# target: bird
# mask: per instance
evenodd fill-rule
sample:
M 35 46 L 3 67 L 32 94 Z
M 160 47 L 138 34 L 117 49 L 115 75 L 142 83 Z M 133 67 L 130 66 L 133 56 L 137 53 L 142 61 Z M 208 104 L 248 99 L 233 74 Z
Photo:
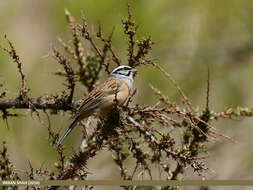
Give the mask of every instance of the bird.
M 71 123 L 69 127 L 63 135 L 59 140 L 56 145 L 57 148 L 59 148 L 63 141 L 75 127 L 79 122 L 93 114 L 97 114 L 101 118 L 105 118 L 108 114 L 113 108 L 116 101 L 118 105 L 123 105 L 127 99 L 131 92 L 133 87 L 133 81 L 134 77 L 137 72 L 135 68 L 125 65 L 120 65 L 113 70 L 110 74 L 107 80 L 93 89 L 87 96 L 82 99 L 80 105 L 77 109 L 76 113 L 75 113 L 73 122 Z

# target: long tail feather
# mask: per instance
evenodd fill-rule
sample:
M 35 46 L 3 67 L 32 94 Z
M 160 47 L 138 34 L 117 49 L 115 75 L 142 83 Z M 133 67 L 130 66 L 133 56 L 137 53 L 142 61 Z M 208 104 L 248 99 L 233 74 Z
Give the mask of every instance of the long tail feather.
M 56 145 L 57 148 L 61 145 L 63 141 L 74 128 L 77 124 L 78 122 L 78 118 L 76 118 L 72 123 L 64 134 L 59 140 Z

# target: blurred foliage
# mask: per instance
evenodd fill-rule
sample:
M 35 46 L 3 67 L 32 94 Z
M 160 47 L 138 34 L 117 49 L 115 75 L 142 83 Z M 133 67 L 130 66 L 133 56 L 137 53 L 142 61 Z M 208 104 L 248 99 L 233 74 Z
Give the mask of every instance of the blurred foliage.
M 249 0 L 228 0 L 220 1 L 216 0 L 194 1 L 184 0 L 180 1 L 174 0 L 136 0 L 131 2 L 133 9 L 133 15 L 140 27 L 137 35 L 151 36 L 155 44 L 152 51 L 152 57 L 170 73 L 174 76 L 181 87 L 193 103 L 204 107 L 206 88 L 207 70 L 209 66 L 211 76 L 210 107 L 216 111 L 223 111 L 224 107 L 234 107 L 238 105 L 252 107 L 253 86 L 251 84 L 253 73 L 252 58 L 253 30 L 252 13 L 253 3 Z M 63 8 L 68 8 L 76 18 L 81 18 L 83 12 L 88 19 L 89 26 L 97 28 L 96 23 L 101 23 L 105 33 L 109 35 L 113 26 L 116 27 L 112 41 L 116 51 L 126 64 L 126 39 L 120 23 L 121 19 L 126 13 L 126 0 L 78 0 L 74 1 L 68 0 L 41 1 L 23 0 L 18 1 L 10 0 L 6 1 L 2 0 L 0 4 L 0 17 L 5 19 L 0 24 L 0 44 L 5 46 L 4 33 L 9 35 L 20 55 L 27 78 L 28 86 L 32 88 L 31 96 L 43 95 L 64 89 L 62 78 L 51 74 L 60 68 L 48 55 L 50 51 L 50 43 L 57 44 L 57 36 L 66 39 L 71 39 L 70 30 L 67 26 Z M 0 141 L 5 140 L 9 146 L 10 154 L 17 166 L 22 169 L 30 168 L 26 159 L 33 158 L 33 166 L 38 167 L 44 162 L 45 167 L 49 167 L 57 159 L 47 140 L 47 132 L 35 116 L 29 117 L 30 111 L 14 111 L 22 117 L 9 119 L 9 130 L 4 120 L 0 120 Z M 252 178 L 253 168 L 251 161 L 253 156 L 252 152 L 247 151 L 253 146 L 251 135 L 253 131 L 252 119 L 237 122 L 221 121 L 216 127 L 228 135 L 233 137 L 240 143 L 233 144 L 222 139 L 222 142 L 210 143 L 209 148 L 211 152 L 209 164 L 217 173 L 210 173 L 210 177 L 215 179 Z M 153 105 L 156 101 L 149 87 L 149 82 L 162 91 L 174 101 L 181 99 L 172 85 L 168 84 L 164 77 L 152 68 L 146 67 L 140 69 L 135 85 L 139 89 L 135 102 L 141 104 L 143 103 Z M 8 56 L 0 50 L 0 68 L 1 72 L 0 79 L 1 89 L 8 89 L 7 93 L 9 97 L 14 97 L 18 94 L 16 90 L 20 83 L 16 70 L 16 65 L 10 62 Z M 108 164 L 100 164 L 106 162 L 110 163 L 109 158 L 99 158 L 91 162 L 95 170 L 102 170 L 100 178 L 108 174 Z M 63 113 L 53 116 L 52 126 L 59 129 L 65 128 L 69 117 Z M 78 144 L 80 135 L 76 130 L 73 135 L 66 141 L 74 147 Z M 79 99 L 87 91 L 81 86 L 75 94 L 75 99 Z M 238 171 L 238 166 L 244 163 L 244 170 Z M 117 178 L 117 172 L 112 171 L 111 178 Z M 192 178 L 192 174 L 188 173 L 188 178 Z M 41 118 L 45 123 L 47 118 Z M 69 155 L 74 153 L 69 149 Z M 89 51 L 87 45 L 85 50 Z

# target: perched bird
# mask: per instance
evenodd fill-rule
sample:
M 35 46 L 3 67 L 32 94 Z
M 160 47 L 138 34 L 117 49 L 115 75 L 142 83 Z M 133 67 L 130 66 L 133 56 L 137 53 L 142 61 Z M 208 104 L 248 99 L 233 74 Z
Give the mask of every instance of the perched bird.
M 56 147 L 59 147 L 67 135 L 72 131 L 79 121 L 83 120 L 83 119 L 88 117 L 94 113 L 97 113 L 99 117 L 106 117 L 107 115 L 112 109 L 116 101 L 120 106 L 124 103 L 129 95 L 133 85 L 133 78 L 137 70 L 129 66 L 122 65 L 114 69 L 110 74 L 109 78 L 103 83 L 93 89 L 87 96 L 83 98 L 81 103 L 77 110 L 77 114 L 73 117 L 75 118 L 67 130 L 57 143 Z

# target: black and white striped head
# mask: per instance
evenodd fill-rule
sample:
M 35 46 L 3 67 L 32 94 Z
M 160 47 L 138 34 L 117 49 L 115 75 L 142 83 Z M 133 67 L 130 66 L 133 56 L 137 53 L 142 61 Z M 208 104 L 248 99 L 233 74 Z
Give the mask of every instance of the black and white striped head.
M 137 71 L 137 70 L 129 66 L 122 65 L 120 66 L 119 66 L 112 71 L 110 75 L 112 76 L 119 75 L 124 77 L 128 77 L 133 78 L 135 74 Z
M 129 86 L 131 88 L 132 88 L 133 78 L 134 76 L 137 72 L 137 70 L 129 66 L 124 65 L 120 65 L 122 66 L 119 66 L 113 70 L 110 74 L 111 77 L 113 77 L 121 79 L 126 82 Z

